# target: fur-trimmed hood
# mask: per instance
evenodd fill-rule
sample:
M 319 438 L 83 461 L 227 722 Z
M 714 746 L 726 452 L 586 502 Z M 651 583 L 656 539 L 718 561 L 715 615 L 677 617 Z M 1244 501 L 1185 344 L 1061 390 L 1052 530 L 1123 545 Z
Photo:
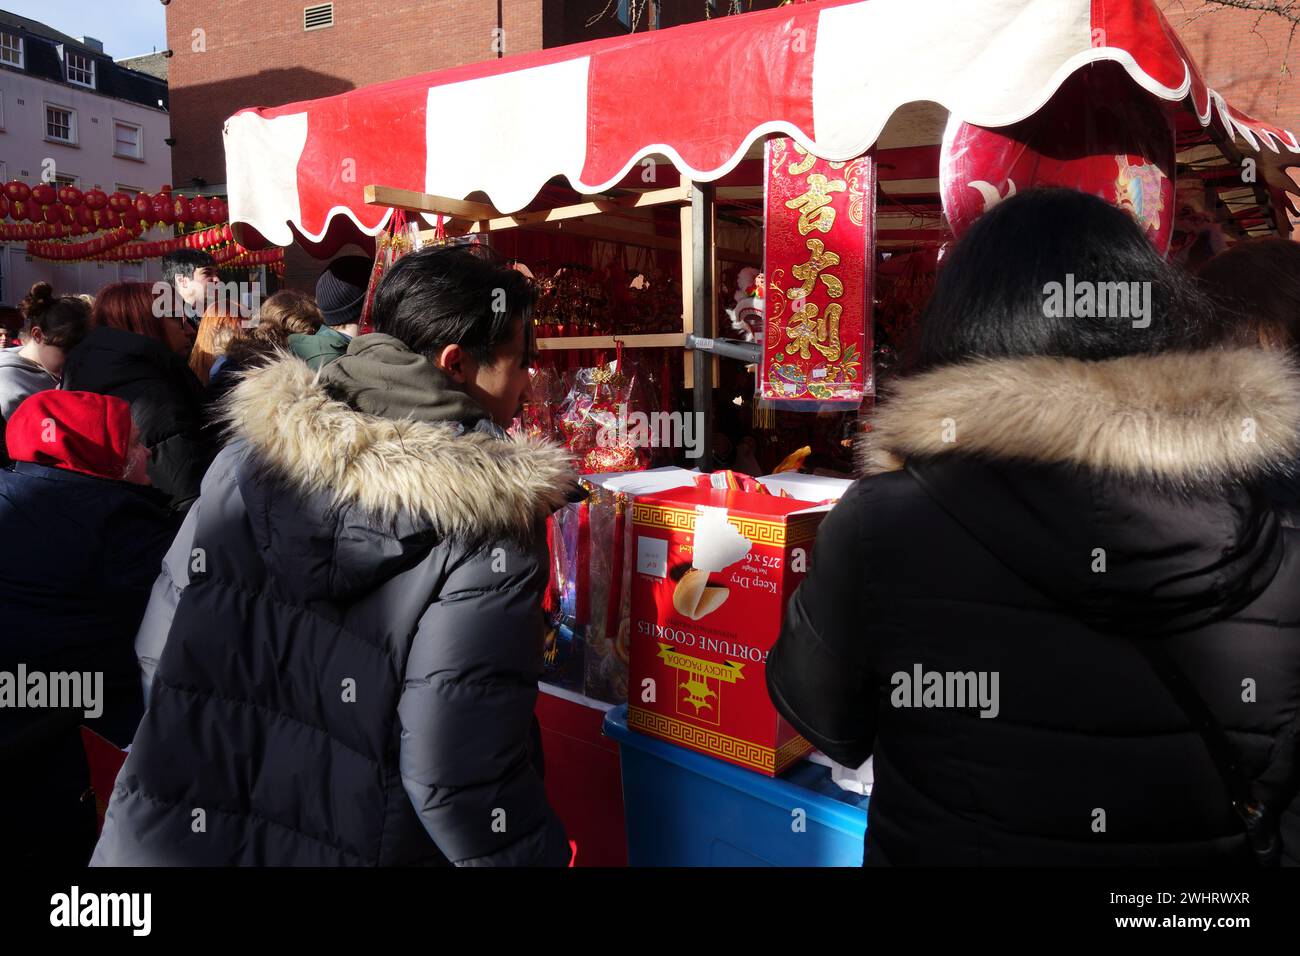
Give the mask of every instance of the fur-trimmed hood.
M 959 454 L 988 459 L 1071 465 L 1095 472 L 1188 490 L 1280 473 L 1300 454 L 1300 375 L 1285 355 L 1254 349 L 1138 355 L 1093 362 L 1051 357 L 983 359 L 937 369 L 899 382 L 879 409 L 859 448 L 858 467 L 863 476 L 900 469 L 908 459 Z
M 568 453 L 559 446 L 529 439 L 500 438 L 481 430 L 466 432 L 458 423 L 387 419 L 361 412 L 331 396 L 316 374 L 299 359 L 281 353 L 267 364 L 247 371 L 225 399 L 220 412 L 230 435 L 247 443 L 255 461 L 306 496 L 324 496 L 333 508 L 352 507 L 383 522 L 406 514 L 441 535 L 455 537 L 527 536 L 540 520 L 562 505 L 577 482 Z
M 1074 615 L 1100 629 L 1152 634 L 1184 629 L 1226 616 L 1255 598 L 1271 582 L 1283 558 L 1281 528 L 1261 488 L 1266 477 L 1286 472 L 1296 456 L 1300 414 L 1300 383 L 1287 357 L 1254 349 L 1128 357 L 1094 363 L 1058 358 L 981 360 L 934 370 L 901 383 L 881 410 L 865 445 L 864 471 L 873 475 L 901 469 L 997 561 Z

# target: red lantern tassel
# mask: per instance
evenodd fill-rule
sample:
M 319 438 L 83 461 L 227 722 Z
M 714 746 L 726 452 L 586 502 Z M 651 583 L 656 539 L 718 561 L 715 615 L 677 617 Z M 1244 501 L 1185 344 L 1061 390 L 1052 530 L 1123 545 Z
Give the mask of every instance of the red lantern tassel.
M 590 520 L 590 497 L 581 503 L 578 508 L 578 525 L 574 564 L 575 570 L 575 608 L 574 613 L 575 623 L 580 626 L 590 623 L 590 586 L 589 575 L 591 551 Z
M 543 596 L 542 609 L 548 618 L 552 616 L 558 611 L 559 603 L 559 585 L 557 569 L 559 561 L 556 545 L 556 536 L 555 519 L 553 515 L 547 518 L 546 525 L 548 561 L 549 571 L 547 585 Z
M 615 515 L 613 533 L 609 595 L 606 612 L 604 636 L 606 640 L 612 643 L 617 639 L 622 604 L 625 539 L 626 522 L 625 518 L 626 506 L 626 495 L 618 492 L 615 496 Z

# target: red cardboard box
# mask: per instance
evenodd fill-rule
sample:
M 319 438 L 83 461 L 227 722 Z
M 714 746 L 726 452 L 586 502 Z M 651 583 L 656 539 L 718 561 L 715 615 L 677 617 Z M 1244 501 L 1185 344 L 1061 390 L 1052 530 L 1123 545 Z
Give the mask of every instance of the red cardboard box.
M 816 531 L 829 507 L 760 493 L 714 488 L 680 488 L 637 497 L 633 507 L 634 555 L 628 725 L 634 729 L 774 777 L 813 748 L 775 710 L 767 693 L 765 674 L 766 655 L 778 637 L 786 602 L 806 573 Z

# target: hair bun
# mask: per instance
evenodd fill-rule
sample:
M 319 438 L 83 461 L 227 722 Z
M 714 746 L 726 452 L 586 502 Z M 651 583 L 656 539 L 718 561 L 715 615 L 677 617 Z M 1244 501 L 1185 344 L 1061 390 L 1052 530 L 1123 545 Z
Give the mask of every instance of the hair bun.
M 49 282 L 40 281 L 32 285 L 28 294 L 19 302 L 19 310 L 25 318 L 42 313 L 54 303 L 55 299 L 53 287 Z

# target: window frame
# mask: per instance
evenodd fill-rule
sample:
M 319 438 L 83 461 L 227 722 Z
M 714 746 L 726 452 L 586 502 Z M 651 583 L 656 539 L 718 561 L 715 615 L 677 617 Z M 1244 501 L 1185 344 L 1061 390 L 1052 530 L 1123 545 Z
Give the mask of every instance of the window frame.
M 137 161 L 144 161 L 143 139 L 143 129 L 142 125 L 125 120 L 112 118 L 114 146 L 113 153 L 114 157 Z M 118 146 L 118 127 L 122 127 L 134 130 L 136 135 L 135 154 L 120 152 Z
M 44 105 L 44 115 L 43 120 L 45 127 L 45 141 L 61 145 L 72 146 L 78 146 L 78 136 L 77 111 L 73 108 L 46 101 Z M 50 110 L 57 110 L 68 114 L 68 123 L 69 139 L 58 138 L 50 133 Z
M 4 46 L 2 38 L 0 40 L 0 64 L 8 65 L 21 69 L 25 69 L 25 39 L 21 33 L 12 33 L 6 30 L 0 30 L 0 38 L 10 37 L 16 40 L 17 62 L 12 62 L 4 57 L 3 51 L 15 48 Z
M 96 89 L 96 64 L 94 58 L 88 54 L 77 50 L 64 50 L 64 73 L 66 81 L 71 84 L 84 88 L 94 90 Z M 73 68 L 72 61 L 73 56 L 87 63 L 88 69 L 83 70 L 79 67 L 77 71 L 90 74 L 88 82 L 73 78 L 72 73 Z

